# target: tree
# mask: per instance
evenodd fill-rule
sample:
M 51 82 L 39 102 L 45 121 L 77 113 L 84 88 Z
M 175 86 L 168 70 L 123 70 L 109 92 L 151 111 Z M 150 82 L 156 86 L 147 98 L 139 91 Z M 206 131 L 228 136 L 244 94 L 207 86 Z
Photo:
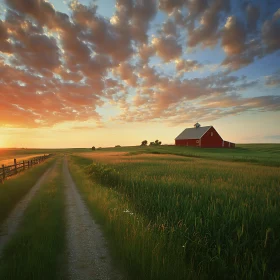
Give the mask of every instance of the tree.
M 155 142 L 150 142 L 150 146 L 154 146 L 155 144 Z
M 147 146 L 148 142 L 149 141 L 146 140 L 142 141 L 141 146 Z
M 157 146 L 161 145 L 161 141 L 157 140 L 155 140 L 154 145 L 158 145 Z
M 92 150 L 96 150 L 95 146 L 92 146 L 91 150 L 92 148 Z

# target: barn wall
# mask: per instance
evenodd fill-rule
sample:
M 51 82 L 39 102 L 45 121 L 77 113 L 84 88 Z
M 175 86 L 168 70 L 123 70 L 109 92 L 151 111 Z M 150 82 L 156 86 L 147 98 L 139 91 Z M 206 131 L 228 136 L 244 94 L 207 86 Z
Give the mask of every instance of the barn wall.
M 200 139 L 185 139 L 183 140 L 175 140 L 175 145 L 178 146 L 199 146 L 199 143 L 195 142 Z
M 227 141 L 223 141 L 223 140 L 216 130 L 212 127 L 202 136 L 199 143 L 196 142 L 200 140 L 198 139 L 191 139 L 175 140 L 175 145 L 178 146 L 190 146 L 195 147 L 214 148 L 235 148 L 235 143 L 234 143 Z M 214 134 L 211 136 L 212 132 Z
M 212 127 L 202 136 L 201 141 L 201 147 L 215 148 L 219 148 L 222 147 L 223 140 L 221 137 L 213 127 Z
M 225 144 L 224 145 L 225 148 L 235 148 L 235 143 L 230 142 L 228 141 L 224 141 Z

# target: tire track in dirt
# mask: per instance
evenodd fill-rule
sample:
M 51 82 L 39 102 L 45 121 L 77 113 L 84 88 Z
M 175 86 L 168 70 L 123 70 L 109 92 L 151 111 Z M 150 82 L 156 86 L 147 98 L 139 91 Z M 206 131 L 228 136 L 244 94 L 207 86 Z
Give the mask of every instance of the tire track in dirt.
M 36 183 L 23 198 L 22 198 L 11 212 L 4 222 L 0 225 L 0 258 L 2 253 L 4 247 L 11 238 L 16 231 L 22 220 L 22 218 L 27 207 L 41 186 L 47 179 L 49 174 L 53 171 L 56 166 L 57 161 L 51 167 L 46 170 L 44 174 L 40 177 Z
M 120 273 L 113 267 L 111 258 L 104 238 L 101 229 L 93 220 L 85 204 L 77 190 L 69 171 L 67 160 L 65 157 L 63 167 L 65 188 L 67 220 L 67 244 L 68 266 L 68 275 L 70 280 L 106 280 L 119 280 L 124 279 Z

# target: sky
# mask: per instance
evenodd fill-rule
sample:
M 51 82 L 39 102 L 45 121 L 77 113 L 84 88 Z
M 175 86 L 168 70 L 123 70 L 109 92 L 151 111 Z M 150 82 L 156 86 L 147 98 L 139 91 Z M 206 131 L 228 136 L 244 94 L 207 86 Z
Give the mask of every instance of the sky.
M 203 126 L 213 125 L 224 140 L 239 143 L 280 143 L 280 1 L 276 0 L 99 0 L 92 1 L 88 0 L 0 0 L 0 147 L 38 148 L 99 147 L 138 145 L 144 140 L 153 141 L 158 139 L 165 144 L 173 144 L 177 135 L 198 121 Z

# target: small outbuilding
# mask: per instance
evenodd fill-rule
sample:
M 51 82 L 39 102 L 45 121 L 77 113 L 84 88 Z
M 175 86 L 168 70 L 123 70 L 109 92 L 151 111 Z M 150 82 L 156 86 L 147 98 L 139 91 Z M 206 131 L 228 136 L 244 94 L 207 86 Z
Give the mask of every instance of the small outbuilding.
M 186 129 L 180 134 L 175 138 L 175 145 L 178 146 L 189 146 L 207 148 L 235 148 L 235 143 L 223 140 L 221 136 L 218 133 L 213 126 L 209 126 L 201 127 L 199 123 L 195 123 L 194 128 L 188 128 Z

